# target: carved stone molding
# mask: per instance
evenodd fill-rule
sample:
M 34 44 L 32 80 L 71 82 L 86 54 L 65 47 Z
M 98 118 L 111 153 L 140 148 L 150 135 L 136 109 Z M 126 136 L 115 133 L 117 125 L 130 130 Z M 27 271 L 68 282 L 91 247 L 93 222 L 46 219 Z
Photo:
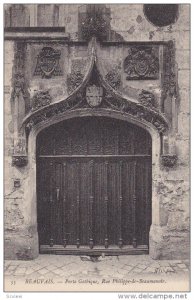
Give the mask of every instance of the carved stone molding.
M 168 125 L 164 117 L 159 113 L 153 110 L 144 107 L 136 103 L 131 103 L 124 99 L 119 99 L 108 94 L 106 94 L 102 99 L 101 108 L 111 110 L 115 110 L 119 111 L 123 114 L 124 113 L 136 118 L 139 120 L 145 121 L 153 125 L 160 133 L 164 133 L 167 129 Z M 26 127 L 28 131 L 35 125 L 42 122 L 46 121 L 54 116 L 63 114 L 71 110 L 74 111 L 82 109 L 87 109 L 91 107 L 85 97 L 77 95 L 79 96 L 77 98 L 76 96 L 56 104 L 53 104 L 43 109 L 32 115 L 25 121 Z M 91 109 L 99 109 L 94 107 Z
M 25 155 L 13 155 L 12 158 L 12 164 L 13 166 L 22 167 L 26 166 L 28 162 L 28 157 Z
M 157 105 L 155 97 L 151 92 L 144 90 L 143 89 L 139 95 L 139 100 L 141 104 L 147 107 L 152 109 L 156 109 L 157 107 Z
M 129 75 L 125 78 L 128 80 L 133 80 L 158 79 L 159 77 L 159 51 L 158 47 L 150 46 L 131 46 L 128 52 L 130 54 L 125 58 L 124 63 L 124 71 Z
M 129 102 L 125 100 L 121 101 L 116 98 L 110 97 L 109 96 L 105 98 L 105 100 L 111 108 L 121 111 L 122 113 L 126 113 L 138 119 L 139 120 L 144 120 L 147 122 L 152 124 L 159 132 L 160 133 L 162 133 L 166 131 L 168 127 L 167 123 L 160 114 L 152 110 L 148 110 L 143 107 L 142 106 L 135 103 L 129 103 Z
M 100 109 L 111 112 L 118 111 L 122 114 L 125 114 L 136 119 L 141 122 L 155 127 L 159 133 L 165 133 L 168 129 L 168 122 L 163 114 L 154 107 L 155 101 L 154 97 L 150 92 L 144 91 L 138 96 L 138 89 L 135 94 L 134 89 L 131 97 L 124 95 L 122 91 L 115 89 L 115 83 L 119 82 L 118 78 L 116 73 L 116 81 L 112 80 L 114 76 L 110 76 L 111 82 L 115 82 L 113 87 L 104 75 L 104 71 L 97 58 L 96 51 L 97 44 L 95 40 L 92 39 L 92 44 L 90 45 L 91 51 L 91 59 L 87 65 L 87 69 L 83 74 L 79 68 L 72 69 L 72 73 L 67 76 L 67 83 L 69 95 L 67 98 L 56 103 L 52 103 L 46 107 L 42 107 L 36 111 L 32 112 L 24 119 L 23 123 L 28 132 L 34 126 L 39 123 L 46 122 L 51 119 L 66 113 L 70 114 L 70 111 L 80 113 L 86 109 L 87 113 Z M 87 94 L 87 87 L 95 85 L 96 93 L 94 98 L 91 103 L 87 98 L 92 96 Z M 134 102 L 132 98 L 132 97 L 134 97 Z
M 25 54 L 26 44 L 22 42 L 18 42 L 15 47 L 14 67 L 13 72 L 13 78 L 12 80 L 13 84 L 13 88 L 11 98 L 13 101 L 15 97 L 18 97 L 21 92 L 26 102 L 28 101 L 25 99 L 29 98 L 29 94 L 27 85 L 27 81 L 25 77 Z M 27 107 L 27 102 L 26 105 Z
M 96 5 L 91 5 L 89 10 L 85 13 L 85 17 L 83 19 L 81 23 L 81 33 L 82 39 L 86 40 L 90 40 L 93 36 L 100 40 L 107 40 L 110 29 L 110 22 L 108 17 L 107 19 L 107 12 L 105 15 L 100 8 L 96 9 Z
M 73 70 L 67 77 L 67 88 L 68 94 L 71 94 L 75 89 L 76 91 L 76 87 L 77 89 L 79 85 L 80 86 L 83 81 L 84 77 L 84 76 L 81 71 L 77 70 Z
M 34 111 L 40 108 L 41 107 L 48 105 L 52 102 L 52 98 L 49 93 L 49 91 L 39 91 L 33 96 L 32 101 L 32 105 L 31 110 Z
M 79 107 L 83 100 L 83 98 L 79 96 L 76 98 L 67 99 L 67 100 L 53 105 L 48 107 L 43 110 L 39 111 L 28 118 L 28 121 L 25 122 L 25 126 L 28 132 L 32 129 L 32 127 L 39 123 L 46 121 L 54 116 L 62 114 L 67 111 L 75 109 Z
M 175 166 L 177 162 L 177 158 L 178 159 L 176 155 L 172 155 L 168 154 L 166 155 L 162 155 L 161 158 L 161 162 L 164 167 L 168 167 L 170 168 Z
M 164 48 L 164 63 L 163 86 L 163 96 L 164 100 L 168 94 L 170 97 L 175 96 L 176 96 L 177 92 L 177 87 L 175 67 L 175 47 L 173 41 L 169 41 L 167 45 Z
M 34 75 L 42 76 L 42 78 L 46 78 L 48 79 L 52 77 L 53 76 L 58 76 L 62 75 L 62 71 L 59 64 L 59 60 L 61 56 L 61 52 L 60 50 L 56 50 L 51 47 L 44 47 L 39 54 L 37 58 L 36 69 L 35 67 Z
M 105 79 L 112 88 L 116 89 L 116 90 L 120 88 L 121 84 L 121 75 L 119 71 L 120 71 L 120 67 L 118 66 L 116 67 L 111 70 L 106 74 Z

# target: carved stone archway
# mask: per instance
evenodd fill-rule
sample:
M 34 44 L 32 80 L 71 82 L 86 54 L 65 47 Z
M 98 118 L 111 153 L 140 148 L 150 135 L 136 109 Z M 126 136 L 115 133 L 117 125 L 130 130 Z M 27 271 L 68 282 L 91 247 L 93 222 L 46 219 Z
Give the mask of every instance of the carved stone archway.
M 27 152 L 29 175 L 26 181 L 26 187 L 24 188 L 25 198 L 29 200 L 28 205 L 31 225 L 34 229 L 34 245 L 35 249 L 34 253 L 38 254 L 39 246 L 38 242 L 37 221 L 37 210 L 36 205 L 37 201 L 36 188 L 36 139 L 38 134 L 44 129 L 56 123 L 69 119 L 91 116 L 96 116 L 107 117 L 122 120 L 136 125 L 145 129 L 150 133 L 152 140 L 152 223 L 150 233 L 150 254 L 154 259 L 158 235 L 160 231 L 159 204 L 157 193 L 157 186 L 155 183 L 159 180 L 160 174 L 160 157 L 162 152 L 161 145 L 161 139 L 163 134 L 168 131 L 168 122 L 163 114 L 156 108 L 150 105 L 146 100 L 146 96 L 151 96 L 149 92 L 145 91 L 136 91 L 134 94 L 134 90 L 127 95 L 116 89 L 112 85 L 109 76 L 104 76 L 97 54 L 98 48 L 95 39 L 89 44 L 91 51 L 90 62 L 87 72 L 76 87 L 67 98 L 53 103 L 45 102 L 44 106 L 39 107 L 28 114 L 23 121 L 23 125 L 26 131 L 27 141 Z
M 151 233 L 158 231 L 160 227 L 159 212 L 159 204 L 157 194 L 157 190 L 154 183 L 157 181 L 159 175 L 160 153 L 160 134 L 156 131 L 154 127 L 150 126 L 146 122 L 139 121 L 119 112 L 112 110 L 108 111 L 104 109 L 100 109 L 97 111 L 90 109 L 80 109 L 70 113 L 63 114 L 60 118 L 50 119 L 46 123 L 38 124 L 32 129 L 29 136 L 28 147 L 28 157 L 29 175 L 28 182 L 26 182 L 25 194 L 25 198 L 29 200 L 28 205 L 30 210 L 31 220 L 31 226 L 35 228 L 34 243 L 34 247 L 36 247 L 34 253 L 39 253 L 39 248 L 37 226 L 37 205 L 36 182 L 36 140 L 37 136 L 41 131 L 47 127 L 59 122 L 79 117 L 94 116 L 100 116 L 123 120 L 127 122 L 132 123 L 145 129 L 149 132 L 152 138 L 152 199 L 152 220 Z M 155 251 L 152 246 L 155 243 L 150 243 L 150 248 L 149 252 L 151 256 Z M 153 238 L 150 233 L 150 238 L 151 242 L 155 237 L 155 233 Z M 33 182 L 33 185 L 30 183 Z

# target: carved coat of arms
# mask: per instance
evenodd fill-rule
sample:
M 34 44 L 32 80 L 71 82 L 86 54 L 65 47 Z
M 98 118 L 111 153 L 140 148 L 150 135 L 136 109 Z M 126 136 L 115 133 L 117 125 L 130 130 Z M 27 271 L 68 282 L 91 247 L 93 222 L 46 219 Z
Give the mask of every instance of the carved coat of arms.
M 39 75 L 43 77 L 41 78 L 50 78 L 53 76 L 58 76 L 62 75 L 62 72 L 59 64 L 59 60 L 61 55 L 61 51 L 60 50 L 56 50 L 51 47 L 44 47 L 39 54 L 37 58 L 37 62 L 35 70 L 34 75 Z
M 159 75 L 159 67 L 158 48 L 154 47 L 135 46 L 137 47 L 131 47 L 128 52 L 129 52 L 129 55 L 125 58 L 124 63 L 124 71 L 129 75 L 125 78 L 128 80 L 143 79 L 158 79 Z
M 91 107 L 96 107 L 100 105 L 102 101 L 103 92 L 103 88 L 95 85 L 91 85 L 86 88 L 86 99 L 88 103 Z

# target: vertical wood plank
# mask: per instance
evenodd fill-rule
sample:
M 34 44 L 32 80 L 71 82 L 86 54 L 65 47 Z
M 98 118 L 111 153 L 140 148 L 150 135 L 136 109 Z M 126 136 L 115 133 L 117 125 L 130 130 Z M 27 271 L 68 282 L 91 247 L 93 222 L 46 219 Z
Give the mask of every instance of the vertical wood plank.
M 119 248 L 122 248 L 123 244 L 122 233 L 122 199 L 123 201 L 122 196 L 122 161 L 120 161 L 119 164 L 118 184 L 119 190 L 119 196 L 118 209 L 119 207 L 118 214 L 119 214 L 118 217 L 118 225 L 119 235 L 119 239 L 118 244 Z
M 108 237 L 108 162 L 106 161 L 105 160 L 104 177 L 104 194 L 105 192 L 104 199 L 105 203 L 104 210 L 105 208 L 104 215 L 105 231 L 105 239 L 104 244 L 105 242 L 105 248 L 108 248 L 109 244 Z
M 67 195 L 66 197 L 67 193 L 67 182 L 66 177 L 67 173 L 66 162 L 64 162 L 63 165 L 63 243 L 64 249 L 67 245 Z
M 93 234 L 93 202 L 94 198 L 93 189 L 93 176 L 94 162 L 92 159 L 89 163 L 89 181 L 89 245 L 90 249 L 92 249 L 94 245 Z
M 132 243 L 134 248 L 138 247 L 137 246 L 136 228 L 136 161 L 134 161 L 134 165 L 133 180 L 133 201 L 132 205 L 133 215 L 133 238 Z
M 76 226 L 77 236 L 76 243 L 78 249 L 80 246 L 80 165 L 81 164 L 77 163 L 77 168 L 76 189 Z

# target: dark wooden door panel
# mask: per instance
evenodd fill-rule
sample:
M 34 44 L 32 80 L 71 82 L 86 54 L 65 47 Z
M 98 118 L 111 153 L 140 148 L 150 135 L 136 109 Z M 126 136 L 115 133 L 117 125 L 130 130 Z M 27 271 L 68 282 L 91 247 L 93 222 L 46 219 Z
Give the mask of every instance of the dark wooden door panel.
M 37 139 L 37 152 L 38 156 L 45 155 L 136 155 L 138 154 L 151 155 L 151 139 L 149 134 L 144 130 L 138 127 L 123 121 L 114 120 L 109 118 L 93 117 L 94 118 L 89 117 L 85 118 L 80 118 L 66 121 L 52 126 L 40 133 Z
M 101 247 L 107 250 L 116 247 L 126 253 L 126 247 L 137 247 L 137 252 L 142 250 L 138 247 L 143 247 L 149 243 L 149 230 L 151 223 L 151 139 L 146 132 L 124 122 L 101 118 L 88 118 L 75 121 L 69 121 L 58 124 L 42 133 L 37 140 L 37 166 L 38 226 L 40 245 L 47 245 L 51 248 L 62 246 L 68 252 L 69 246 L 73 246 L 78 250 L 83 251 L 83 246 L 95 252 L 96 247 Z

